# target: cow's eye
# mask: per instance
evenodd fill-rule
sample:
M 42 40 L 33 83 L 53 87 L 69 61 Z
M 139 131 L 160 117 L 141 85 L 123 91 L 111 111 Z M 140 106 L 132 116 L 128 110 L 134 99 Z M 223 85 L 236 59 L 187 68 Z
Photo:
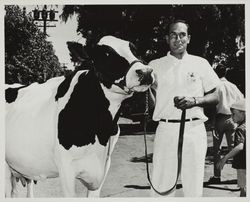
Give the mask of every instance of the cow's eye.
M 107 57 L 110 56 L 110 55 L 107 51 L 105 54 Z

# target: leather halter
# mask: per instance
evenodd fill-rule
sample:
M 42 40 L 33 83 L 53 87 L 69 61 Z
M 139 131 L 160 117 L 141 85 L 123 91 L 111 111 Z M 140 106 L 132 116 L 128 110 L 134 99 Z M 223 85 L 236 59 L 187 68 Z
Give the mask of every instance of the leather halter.
M 141 60 L 135 60 L 131 62 L 129 67 L 131 67 L 129 69 L 136 63 L 138 62 L 143 63 Z

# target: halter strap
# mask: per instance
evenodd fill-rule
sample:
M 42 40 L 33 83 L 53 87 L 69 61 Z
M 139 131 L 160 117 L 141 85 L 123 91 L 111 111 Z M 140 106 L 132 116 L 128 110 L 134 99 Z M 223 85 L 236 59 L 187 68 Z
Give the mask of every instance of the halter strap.
M 126 92 L 128 94 L 132 93 L 132 91 L 126 87 L 126 74 L 127 74 L 129 70 L 134 64 L 139 62 L 143 64 L 143 61 L 139 60 L 135 60 L 131 62 L 128 69 L 125 73 L 125 75 L 121 81 L 118 82 L 120 83 L 115 83 L 113 84 L 117 86 Z
M 135 60 L 130 63 L 130 68 L 136 63 L 138 62 L 143 63 L 141 60 Z

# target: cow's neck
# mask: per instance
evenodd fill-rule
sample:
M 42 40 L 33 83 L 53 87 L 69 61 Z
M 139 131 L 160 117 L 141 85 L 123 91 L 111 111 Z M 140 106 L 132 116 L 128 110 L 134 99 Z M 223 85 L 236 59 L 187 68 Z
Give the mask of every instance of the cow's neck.
M 132 94 L 126 94 L 122 89 L 115 85 L 112 85 L 112 87 L 110 89 L 106 88 L 102 83 L 101 86 L 107 99 L 108 99 L 110 103 L 109 110 L 111 113 L 113 118 L 114 118 L 121 105 L 122 101 L 132 96 Z

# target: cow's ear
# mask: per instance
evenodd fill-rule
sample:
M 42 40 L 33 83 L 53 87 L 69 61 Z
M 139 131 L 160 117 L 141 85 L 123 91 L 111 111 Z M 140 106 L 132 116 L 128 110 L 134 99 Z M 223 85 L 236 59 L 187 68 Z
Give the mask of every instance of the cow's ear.
M 89 58 L 89 57 L 86 51 L 85 46 L 84 46 L 80 43 L 72 41 L 68 41 L 67 44 L 68 48 L 70 52 L 71 60 L 74 62 L 82 62 Z

